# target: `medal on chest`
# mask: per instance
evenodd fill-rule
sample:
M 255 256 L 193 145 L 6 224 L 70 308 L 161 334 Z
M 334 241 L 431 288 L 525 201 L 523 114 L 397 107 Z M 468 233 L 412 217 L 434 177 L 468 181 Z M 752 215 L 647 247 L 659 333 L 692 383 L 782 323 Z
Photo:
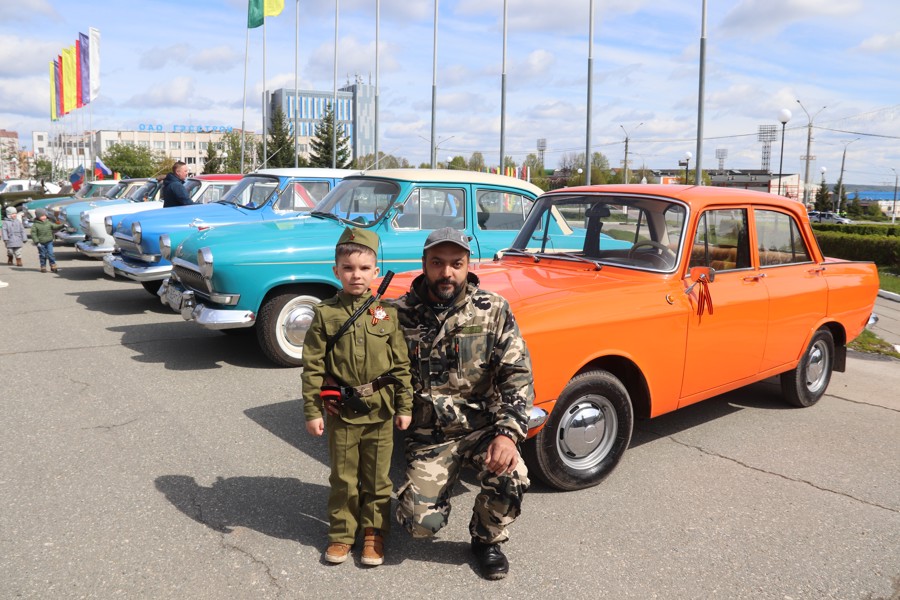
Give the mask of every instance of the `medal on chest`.
M 384 320 L 389 320 L 389 316 L 385 310 L 381 305 L 375 307 L 368 310 L 369 314 L 372 315 L 372 325 L 376 325 L 379 321 Z

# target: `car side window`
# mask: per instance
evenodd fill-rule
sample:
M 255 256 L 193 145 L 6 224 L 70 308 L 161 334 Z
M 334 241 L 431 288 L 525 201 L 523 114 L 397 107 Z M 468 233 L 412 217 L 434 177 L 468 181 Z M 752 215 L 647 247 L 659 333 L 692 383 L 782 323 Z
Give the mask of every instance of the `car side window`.
M 307 212 L 313 209 L 316 205 L 329 191 L 329 186 L 328 182 L 306 182 L 294 181 L 289 183 L 281 193 L 275 207 L 275 211 L 288 211 Z
M 417 188 L 411 192 L 394 222 L 397 228 L 431 230 L 447 227 L 458 229 L 464 229 L 466 225 L 465 214 L 465 193 L 463 189 L 449 188 Z
M 796 222 L 791 215 L 771 210 L 755 209 L 754 215 L 758 244 L 760 267 L 765 267 L 789 264 L 811 262 L 810 254 Z
M 748 217 L 746 209 L 720 209 L 706 211 L 700 217 L 691 252 L 690 266 L 702 266 L 711 267 L 718 271 L 751 268 L 748 228 Z
M 526 217 L 534 201 L 522 195 L 498 190 L 482 190 L 476 190 L 477 216 L 478 229 L 486 231 L 499 230 L 511 230 L 516 231 L 522 228 Z

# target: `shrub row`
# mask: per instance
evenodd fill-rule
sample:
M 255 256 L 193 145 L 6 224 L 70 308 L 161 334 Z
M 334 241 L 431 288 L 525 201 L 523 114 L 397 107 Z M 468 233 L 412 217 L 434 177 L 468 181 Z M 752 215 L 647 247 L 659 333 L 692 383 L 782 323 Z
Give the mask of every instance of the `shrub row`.
M 896 224 L 873 224 L 869 223 L 851 224 L 838 224 L 810 223 L 815 231 L 838 232 L 852 234 L 886 236 L 900 236 L 900 225 Z
M 844 233 L 845 229 L 839 229 L 840 232 L 828 231 L 815 227 L 815 232 L 820 248 L 825 256 L 850 260 L 859 260 L 872 261 L 880 267 L 900 268 L 900 235 L 870 234 L 866 235 L 853 233 Z M 847 225 L 841 226 L 826 225 L 830 227 L 853 227 Z

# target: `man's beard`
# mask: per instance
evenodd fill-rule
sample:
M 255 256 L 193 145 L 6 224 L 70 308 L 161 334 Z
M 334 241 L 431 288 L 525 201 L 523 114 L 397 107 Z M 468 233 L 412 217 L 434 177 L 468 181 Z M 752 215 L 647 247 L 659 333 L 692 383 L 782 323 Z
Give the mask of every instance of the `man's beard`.
M 463 287 L 463 284 L 453 284 L 452 280 L 445 278 L 434 281 L 427 281 L 427 286 L 432 295 L 442 303 L 449 302 L 458 296 Z M 451 284 L 453 285 L 452 289 L 445 289 L 438 287 L 444 284 Z

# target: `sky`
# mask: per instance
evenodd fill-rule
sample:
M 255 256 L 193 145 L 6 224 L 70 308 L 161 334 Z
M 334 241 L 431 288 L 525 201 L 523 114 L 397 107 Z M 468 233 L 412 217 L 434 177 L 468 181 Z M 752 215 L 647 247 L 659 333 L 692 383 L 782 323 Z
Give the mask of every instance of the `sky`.
M 134 130 L 143 125 L 218 125 L 262 130 L 263 28 L 250 30 L 247 58 L 247 108 L 243 111 L 247 0 L 129 1 L 17 0 L 0 3 L 0 128 L 19 132 L 20 144 L 31 147 L 31 131 L 81 131 L 88 128 Z M 777 173 L 782 150 L 779 112 L 786 108 L 793 114 L 784 131 L 783 172 L 804 174 L 809 115 L 814 122 L 810 180 L 836 182 L 845 152 L 844 181 L 849 185 L 893 185 L 900 161 L 900 2 L 894 0 L 710 0 L 707 13 L 702 168 L 718 169 L 717 150 L 726 150 L 725 169 L 761 169 L 763 144 L 757 140 L 759 125 L 777 126 L 769 167 Z M 588 56 L 592 45 L 591 151 L 604 153 L 613 168 L 622 166 L 627 135 L 631 168 L 675 169 L 688 151 L 696 161 L 702 0 L 594 0 L 593 44 L 589 44 L 589 0 L 507 0 L 505 151 L 518 164 L 535 151 L 538 138 L 546 139 L 545 166 L 552 167 L 586 148 Z M 419 164 L 430 160 L 433 84 L 436 80 L 434 115 L 438 162 L 480 151 L 489 165 L 499 164 L 503 59 L 503 0 L 438 0 L 436 74 L 433 65 L 435 0 L 380 0 L 378 69 L 380 150 Z M 335 70 L 339 87 L 358 77 L 375 84 L 376 0 L 337 0 L 338 64 L 334 66 L 335 0 L 286 0 L 283 14 L 265 20 L 265 86 L 271 89 L 295 86 L 295 63 L 301 89 L 333 90 Z M 91 26 L 101 31 L 101 94 L 89 105 L 55 124 L 50 123 L 48 62 Z M 299 53 L 294 49 L 299 18 Z

